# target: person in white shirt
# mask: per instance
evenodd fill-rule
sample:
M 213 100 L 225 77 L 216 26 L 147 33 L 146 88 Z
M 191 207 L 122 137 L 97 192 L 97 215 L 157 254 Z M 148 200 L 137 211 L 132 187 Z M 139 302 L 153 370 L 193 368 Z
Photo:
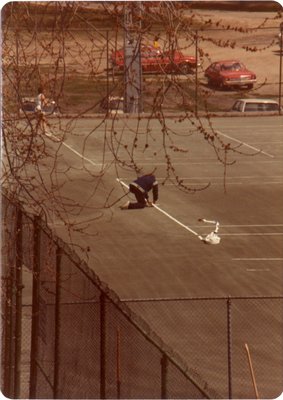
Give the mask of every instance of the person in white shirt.
M 46 133 L 46 124 L 45 115 L 43 109 L 44 106 L 47 102 L 44 94 L 43 93 L 43 88 L 41 87 L 38 88 L 38 93 L 35 99 L 36 107 L 35 106 L 35 111 L 37 115 L 38 119 L 38 126 L 42 129 L 43 133 Z
M 38 89 L 38 93 L 35 99 L 36 107 L 36 111 L 43 111 L 43 107 L 46 103 L 46 99 L 43 93 L 43 91 L 42 87 L 39 87 Z

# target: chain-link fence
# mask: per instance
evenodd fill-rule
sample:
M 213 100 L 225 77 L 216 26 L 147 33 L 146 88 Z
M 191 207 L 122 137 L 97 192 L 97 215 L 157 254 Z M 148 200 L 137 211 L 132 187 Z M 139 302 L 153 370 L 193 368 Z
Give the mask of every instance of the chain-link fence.
M 282 358 L 283 354 L 282 325 L 282 313 L 283 297 L 152 299 L 121 301 L 63 242 L 56 238 L 40 219 L 23 212 L 19 205 L 10 201 L 4 196 L 2 202 L 3 227 L 2 232 L 2 278 L 3 282 L 2 299 L 2 388 L 6 397 L 56 398 L 255 398 L 255 388 L 262 398 L 276 398 L 282 390 L 283 382 Z
M 126 301 L 133 310 L 143 316 L 157 334 L 162 335 L 162 339 L 177 352 L 201 374 L 202 378 L 206 381 L 224 398 L 256 398 L 255 389 L 252 379 L 246 346 L 247 344 L 250 353 L 258 391 L 263 398 L 275 398 L 282 392 L 283 384 L 283 369 L 282 365 L 283 351 L 282 325 L 283 319 L 283 297 L 267 297 L 255 296 L 253 297 L 205 298 L 145 299 Z
M 2 304 L 3 318 L 2 385 L 4 394 L 8 397 L 53 398 L 170 398 L 174 394 L 181 398 L 213 398 L 218 396 L 200 376 L 191 369 L 153 332 L 149 326 L 115 295 L 65 244 L 53 236 L 51 232 L 39 218 L 25 214 L 18 204 L 11 202 L 4 196 L 2 202 L 2 213 L 5 223 L 2 230 L 3 290 Z M 27 292 L 23 305 L 24 283 L 29 286 L 33 297 L 30 303 Z M 22 392 L 29 387 L 29 394 Z

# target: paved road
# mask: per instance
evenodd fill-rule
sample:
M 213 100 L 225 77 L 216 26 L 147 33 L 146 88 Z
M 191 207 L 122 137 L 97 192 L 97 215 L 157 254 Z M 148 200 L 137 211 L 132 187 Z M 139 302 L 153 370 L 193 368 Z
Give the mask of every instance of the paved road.
M 253 296 L 282 296 L 283 240 L 283 117 L 213 118 L 211 128 L 206 120 L 180 122 L 176 119 L 166 120 L 166 129 L 156 120 L 119 119 L 113 126 L 113 120 L 82 119 L 74 123 L 61 120 L 62 128 L 67 123 L 68 131 L 62 144 L 50 143 L 51 151 L 57 151 L 56 180 L 64 182 L 63 194 L 87 206 L 79 215 L 69 215 L 69 220 L 87 226 L 89 235 L 77 233 L 73 237 L 77 244 L 90 247 L 88 263 L 104 281 L 124 299 L 164 299 L 192 297 Z M 207 306 L 202 303 L 163 302 L 130 303 L 132 308 L 146 319 L 158 334 L 202 374 L 223 396 L 227 396 L 226 376 L 227 370 L 225 354 L 226 344 L 226 304 L 217 302 Z M 263 397 L 274 396 L 282 385 L 282 371 L 278 367 L 282 360 L 282 352 L 268 348 L 270 341 L 267 337 L 272 337 L 277 349 L 282 349 L 280 311 L 273 305 L 260 303 L 260 310 L 247 303 L 238 307 L 244 326 L 238 334 L 244 344 L 245 339 L 259 350 L 264 342 L 271 360 L 263 354 L 259 364 L 272 371 L 272 379 L 266 382 L 266 369 L 258 373 Z M 160 184 L 159 206 L 167 215 L 154 208 L 122 211 L 118 207 L 125 199 L 118 202 L 109 209 L 102 212 L 99 208 L 103 203 L 114 204 L 126 191 L 117 178 L 127 185 L 135 176 L 129 166 L 134 160 L 146 172 L 157 166 L 156 176 Z M 220 245 L 205 245 L 197 236 L 209 233 L 214 227 L 198 222 L 199 218 L 220 221 Z M 203 137 L 204 131 L 215 137 L 214 143 L 229 143 L 234 150 L 228 154 L 226 170 L 218 159 L 224 156 L 223 148 L 217 152 L 217 146 L 210 146 Z M 192 189 L 200 189 L 209 184 L 207 189 L 187 193 L 179 189 L 171 178 L 166 180 L 169 158 L 173 162 L 175 174 Z M 246 361 L 241 359 L 237 361 L 239 373 L 235 381 L 235 394 L 239 397 L 248 395 L 241 390 L 248 373 L 242 369 Z M 59 220 L 53 225 L 57 232 L 68 241 L 65 229 Z M 50 175 L 48 164 L 42 172 Z M 192 319 L 196 335 L 192 335 Z M 167 145 L 167 153 L 163 150 L 165 141 Z M 204 354 L 210 354 L 204 363 Z M 124 160 L 124 165 L 119 164 L 117 160 Z M 250 307 L 245 315 L 245 306 Z M 253 397 L 252 389 L 248 396 Z

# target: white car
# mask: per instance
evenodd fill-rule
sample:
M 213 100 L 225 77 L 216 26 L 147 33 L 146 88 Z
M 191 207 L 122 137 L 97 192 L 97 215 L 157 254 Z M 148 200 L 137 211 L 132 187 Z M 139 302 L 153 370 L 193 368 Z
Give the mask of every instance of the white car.
M 231 111 L 242 112 L 279 112 L 279 104 L 277 101 L 269 99 L 253 99 L 249 98 L 251 99 L 240 99 L 235 102 L 233 106 Z
M 36 112 L 36 103 L 34 98 L 27 97 L 23 98 L 22 97 L 22 102 L 20 110 L 21 113 L 32 113 Z M 55 115 L 59 113 L 59 111 L 55 101 L 51 100 L 47 100 L 47 104 L 44 105 L 42 110 L 45 114 L 50 115 Z
M 100 105 L 100 107 L 103 112 L 107 112 L 107 111 L 111 114 L 122 114 L 124 113 L 123 108 L 124 110 L 124 99 L 123 97 L 115 96 L 110 96 L 108 97 L 108 101 L 107 103 L 107 98 L 103 99 Z

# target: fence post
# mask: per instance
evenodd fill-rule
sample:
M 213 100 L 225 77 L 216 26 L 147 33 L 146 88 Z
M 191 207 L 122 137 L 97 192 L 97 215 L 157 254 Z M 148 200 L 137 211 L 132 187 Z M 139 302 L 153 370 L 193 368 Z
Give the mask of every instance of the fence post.
M 3 309 L 4 315 L 4 319 L 2 327 L 4 334 L 4 347 L 2 355 L 3 359 L 3 394 L 8 398 L 12 397 L 11 389 L 12 367 L 12 339 L 13 335 L 12 331 L 13 327 L 12 310 L 12 290 L 14 282 L 13 281 L 12 269 L 10 268 L 9 274 L 4 277 L 4 283 L 5 285 L 3 290 L 5 298 L 4 299 L 5 303 Z
M 117 394 L 117 399 L 120 399 L 121 395 L 121 345 L 120 330 L 118 327 L 116 334 L 116 376 Z
M 105 399 L 106 393 L 105 387 L 106 371 L 106 331 L 105 316 L 106 312 L 105 305 L 105 294 L 101 292 L 100 299 L 100 399 Z
M 39 324 L 39 304 L 40 282 L 40 231 L 39 222 L 40 218 L 35 215 L 33 223 L 34 230 L 33 241 L 33 276 L 32 299 L 32 315 L 31 338 L 31 347 L 30 358 L 31 362 L 30 367 L 30 389 L 29 398 L 36 398 L 37 380 L 37 366 L 38 346 Z
M 231 353 L 231 299 L 229 296 L 227 299 L 227 344 L 228 364 L 228 398 L 232 400 L 232 371 L 231 360 L 232 362 Z
M 283 114 L 282 113 L 281 107 L 282 105 L 282 87 L 282 65 L 283 47 L 283 22 L 281 22 L 280 27 L 280 43 L 279 66 L 279 115 Z
M 21 374 L 20 370 L 21 368 L 21 353 L 22 331 L 22 291 L 23 287 L 22 278 L 23 253 L 22 248 L 22 210 L 17 206 L 16 213 L 16 261 L 15 265 L 16 269 L 15 274 L 16 284 L 15 303 L 16 307 L 15 318 L 15 331 L 14 335 L 15 339 L 15 355 L 14 364 L 15 368 L 14 377 L 14 396 L 12 397 L 19 398 L 20 396 Z
M 166 354 L 163 353 L 161 360 L 161 399 L 167 399 L 167 383 L 168 365 L 168 359 L 166 355 Z
M 59 342 L 60 342 L 59 338 L 60 332 L 60 290 L 61 280 L 60 282 L 61 274 L 61 262 L 62 252 L 61 248 L 57 245 L 56 252 L 56 281 L 55 304 L 55 331 L 54 336 L 55 334 L 54 343 L 54 361 L 53 392 L 53 398 L 57 400 L 59 393 L 59 366 L 60 360 L 59 356 L 60 350 Z
M 3 266 L 6 269 L 1 268 L 1 277 L 4 283 L 3 291 L 4 303 L 4 320 L 2 328 L 4 335 L 4 344 L 2 344 L 3 370 L 3 393 L 6 397 L 13 398 L 14 396 L 15 372 L 15 313 L 15 293 L 14 289 L 16 285 L 16 279 L 17 249 L 15 244 L 17 239 L 17 217 L 15 217 L 15 225 L 9 221 L 9 217 L 7 215 L 7 226 L 5 229 L 5 236 L 4 238 L 7 249 L 7 253 L 5 262 Z M 17 210 L 14 205 L 10 204 L 9 205 L 12 209 L 12 216 Z M 13 228 L 10 233 L 8 226 Z M 8 206 L 6 212 L 8 215 Z
M 107 29 L 106 34 L 106 72 L 106 86 L 107 106 L 107 117 L 109 114 L 109 78 L 109 32 Z

